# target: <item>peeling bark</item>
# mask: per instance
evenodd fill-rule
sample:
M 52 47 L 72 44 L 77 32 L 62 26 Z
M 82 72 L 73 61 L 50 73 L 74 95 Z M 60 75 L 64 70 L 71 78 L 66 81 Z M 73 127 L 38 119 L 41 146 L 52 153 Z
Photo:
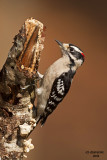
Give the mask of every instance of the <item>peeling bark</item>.
M 35 111 L 34 102 L 36 96 L 35 94 L 35 90 L 37 86 L 37 82 L 38 78 L 37 72 L 40 59 L 40 55 L 42 50 L 43 50 L 44 44 L 43 46 L 44 36 L 44 30 L 45 28 L 42 23 L 32 18 L 28 18 L 30 19 L 27 19 L 17 35 L 15 36 L 13 45 L 9 52 L 7 59 L 0 73 L 0 159 L 5 160 L 13 160 L 17 159 L 18 160 L 22 160 L 24 156 L 24 154 L 34 148 L 33 144 L 31 144 L 31 139 L 27 140 L 28 136 L 32 132 L 36 125 L 35 115 Z

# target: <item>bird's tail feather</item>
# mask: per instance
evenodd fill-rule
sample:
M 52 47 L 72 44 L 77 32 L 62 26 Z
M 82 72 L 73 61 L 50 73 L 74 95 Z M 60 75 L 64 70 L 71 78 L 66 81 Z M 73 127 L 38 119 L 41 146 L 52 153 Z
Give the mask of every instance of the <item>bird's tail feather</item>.
M 36 122 L 37 125 L 40 121 L 41 127 L 42 127 L 46 121 L 47 119 L 47 115 L 44 111 L 44 114 L 40 115 L 37 114 L 37 107 L 34 106 L 33 109 L 33 117 L 35 118 Z
M 47 119 L 47 116 L 42 116 L 40 121 L 41 127 L 44 126 L 45 123 Z

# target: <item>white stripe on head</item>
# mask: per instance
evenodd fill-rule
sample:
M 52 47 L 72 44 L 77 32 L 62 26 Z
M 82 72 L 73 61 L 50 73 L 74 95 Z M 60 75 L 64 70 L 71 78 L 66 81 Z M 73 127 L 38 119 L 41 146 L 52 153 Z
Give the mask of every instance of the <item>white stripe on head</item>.
M 79 48 L 75 46 L 71 46 L 73 49 L 74 47 L 74 51 L 75 50 L 78 52 L 82 53 L 82 52 Z

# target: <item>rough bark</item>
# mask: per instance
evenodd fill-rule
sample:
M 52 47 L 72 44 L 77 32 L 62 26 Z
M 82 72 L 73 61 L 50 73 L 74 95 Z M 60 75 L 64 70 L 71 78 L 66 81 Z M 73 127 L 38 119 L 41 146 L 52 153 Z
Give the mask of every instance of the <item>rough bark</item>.
M 15 36 L 13 45 L 9 52 L 7 59 L 0 73 L 0 159 L 5 160 L 13 160 L 17 159 L 18 160 L 22 160 L 25 155 L 25 153 L 30 151 L 30 150 L 34 148 L 33 144 L 31 144 L 31 139 L 27 140 L 27 139 L 29 135 L 35 127 L 36 126 L 34 101 L 36 96 L 35 94 L 35 90 L 37 86 L 37 82 L 38 78 L 37 72 L 40 59 L 40 55 L 43 48 L 44 34 L 44 28 L 45 28 L 42 23 L 32 18 L 28 18 L 30 19 L 27 19 L 17 35 Z

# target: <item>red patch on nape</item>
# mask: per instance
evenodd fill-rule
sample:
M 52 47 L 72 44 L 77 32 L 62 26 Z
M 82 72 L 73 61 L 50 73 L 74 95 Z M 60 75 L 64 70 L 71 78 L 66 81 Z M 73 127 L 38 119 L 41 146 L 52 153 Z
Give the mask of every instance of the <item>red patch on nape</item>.
M 86 56 L 82 53 L 84 52 L 81 53 L 84 58 Z

